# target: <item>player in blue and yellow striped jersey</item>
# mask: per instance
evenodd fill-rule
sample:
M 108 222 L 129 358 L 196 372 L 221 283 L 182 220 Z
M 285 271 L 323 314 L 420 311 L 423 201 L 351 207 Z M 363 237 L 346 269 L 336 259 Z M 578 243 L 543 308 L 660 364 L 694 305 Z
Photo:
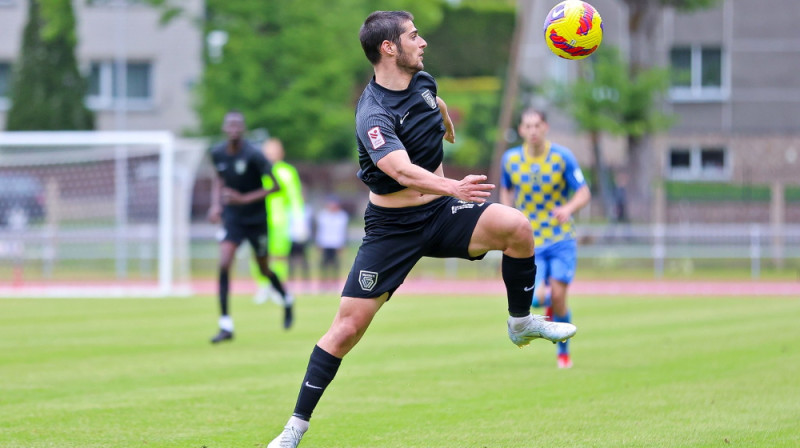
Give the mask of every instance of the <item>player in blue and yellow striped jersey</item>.
M 543 306 L 551 308 L 553 322 L 571 322 L 571 313 L 567 304 L 567 289 L 574 277 L 577 260 L 577 250 L 572 215 L 590 201 L 591 194 L 576 159 L 569 149 L 546 139 L 548 128 L 545 113 L 527 108 L 522 114 L 518 130 L 524 144 L 505 151 L 502 161 L 500 203 L 519 209 L 529 218 L 534 236 L 537 271 L 533 307 Z M 558 343 L 558 367 L 563 368 L 572 367 L 567 341 Z

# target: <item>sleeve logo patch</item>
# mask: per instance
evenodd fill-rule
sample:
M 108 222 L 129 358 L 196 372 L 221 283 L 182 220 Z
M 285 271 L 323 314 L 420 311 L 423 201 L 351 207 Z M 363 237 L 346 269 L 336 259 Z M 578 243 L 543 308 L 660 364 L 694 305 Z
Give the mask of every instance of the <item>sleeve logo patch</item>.
M 385 144 L 386 142 L 378 126 L 376 126 L 367 131 L 370 141 L 372 145 L 373 149 L 377 149 Z
M 428 90 L 426 89 L 423 93 L 421 93 L 422 97 L 431 108 L 432 109 L 436 109 L 437 103 L 436 104 L 436 99 L 432 93 Z

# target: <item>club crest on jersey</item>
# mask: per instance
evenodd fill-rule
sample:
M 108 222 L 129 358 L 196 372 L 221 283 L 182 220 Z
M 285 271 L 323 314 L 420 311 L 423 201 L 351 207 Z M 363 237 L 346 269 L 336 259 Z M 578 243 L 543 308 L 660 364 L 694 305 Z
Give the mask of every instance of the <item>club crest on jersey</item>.
M 362 289 L 366 291 L 370 291 L 376 286 L 378 277 L 378 273 L 376 272 L 361 270 L 359 273 L 359 283 Z
M 247 163 L 245 160 L 236 160 L 235 164 L 234 165 L 235 172 L 240 175 L 244 173 L 246 169 Z
M 377 149 L 385 144 L 386 142 L 381 132 L 379 127 L 376 126 L 367 131 L 368 136 L 372 145 L 373 149 Z
M 421 95 L 426 102 L 432 109 L 436 109 L 436 101 L 434 96 L 430 91 L 426 89 L 425 91 L 421 93 Z

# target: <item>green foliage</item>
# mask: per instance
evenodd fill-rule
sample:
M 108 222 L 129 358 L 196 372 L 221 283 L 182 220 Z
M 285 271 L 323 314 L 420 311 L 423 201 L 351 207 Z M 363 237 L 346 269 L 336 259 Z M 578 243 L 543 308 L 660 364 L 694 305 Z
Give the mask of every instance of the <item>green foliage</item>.
M 661 4 L 664 6 L 670 6 L 675 8 L 680 11 L 689 12 L 708 8 L 713 6 L 720 1 L 718 0 L 661 0 Z
M 75 48 L 77 41 L 75 30 L 75 19 L 71 2 L 56 0 L 30 0 L 28 20 L 24 30 L 20 60 L 16 60 L 10 97 L 12 104 L 7 116 L 6 129 L 11 130 L 87 130 L 94 128 L 94 117 L 84 104 L 88 84 L 78 70 L 75 55 Z
M 642 71 L 630 79 L 627 63 L 623 60 L 618 50 L 612 46 L 603 46 L 590 58 L 591 64 L 582 65 L 586 69 L 585 76 L 568 85 L 558 84 L 552 86 L 556 101 L 568 109 L 582 130 L 593 132 L 606 132 L 617 135 L 639 136 L 668 129 L 673 124 L 674 118 L 661 112 L 658 107 L 657 100 L 669 87 L 669 76 L 668 71 L 656 68 Z
M 764 185 L 739 185 L 724 183 L 702 182 L 682 182 L 670 181 L 665 183 L 665 189 L 668 201 L 707 201 L 711 202 L 730 201 L 753 201 L 760 202 L 769 201 L 771 196 L 769 187 Z
M 374 0 L 340 1 L 307 0 L 302 2 L 232 2 L 225 0 L 209 0 L 206 31 L 223 30 L 229 35 L 220 61 L 209 60 L 198 90 L 198 107 L 203 135 L 218 135 L 222 118 L 228 109 L 239 109 L 245 114 L 249 128 L 266 128 L 271 134 L 284 140 L 291 159 L 330 160 L 352 157 L 354 145 L 353 112 L 356 100 L 372 75 L 371 66 L 364 56 L 358 37 L 359 28 L 368 14 L 376 9 L 407 9 L 414 12 L 416 26 L 423 31 L 435 26 L 441 19 L 440 6 L 420 0 L 378 2 Z
M 697 201 L 718 202 L 725 201 L 748 202 L 767 202 L 771 200 L 771 188 L 767 185 L 758 185 L 705 182 L 689 182 L 667 181 L 664 186 L 669 201 Z M 800 187 L 786 185 L 784 189 L 784 198 L 786 202 L 791 203 L 800 202 Z
M 443 77 L 438 79 L 440 96 L 446 101 L 450 114 L 456 128 L 456 142 L 453 146 L 445 142 L 445 160 L 449 163 L 465 167 L 488 167 L 491 162 L 493 143 L 496 138 L 497 128 L 496 124 L 501 100 L 501 85 L 498 77 L 459 78 Z
M 425 54 L 432 56 L 425 61 L 426 70 L 435 75 L 443 75 L 455 77 L 496 76 L 507 67 L 515 19 L 515 9 L 507 7 L 493 10 L 478 9 L 470 7 L 459 7 L 447 6 L 444 10 L 444 19 L 438 28 L 422 35 L 428 41 L 429 47 Z
M 786 202 L 800 202 L 800 186 L 787 186 L 784 193 Z

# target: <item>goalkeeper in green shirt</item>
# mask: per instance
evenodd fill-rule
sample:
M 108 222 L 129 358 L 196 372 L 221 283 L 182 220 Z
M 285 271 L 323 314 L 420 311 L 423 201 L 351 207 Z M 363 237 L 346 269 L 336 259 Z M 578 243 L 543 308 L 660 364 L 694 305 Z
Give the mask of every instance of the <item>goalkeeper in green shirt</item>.
M 283 160 L 285 155 L 283 145 L 279 139 L 272 138 L 265 141 L 262 149 L 266 158 L 273 164 L 272 174 L 280 185 L 280 190 L 266 197 L 267 210 L 268 242 L 271 268 L 282 282 L 286 282 L 288 278 L 288 258 L 291 247 L 290 229 L 292 225 L 305 225 L 302 221 L 304 210 L 304 203 L 302 191 L 302 185 L 296 169 L 291 165 Z M 292 309 L 293 305 L 291 296 L 285 301 L 271 286 L 270 281 L 259 272 L 258 266 L 251 262 L 251 272 L 257 284 L 258 288 L 254 299 L 255 303 L 263 303 L 270 299 L 284 306 L 285 313 L 284 320 L 284 328 L 289 329 L 293 322 Z M 272 179 L 268 176 L 263 176 L 262 180 L 265 188 L 272 188 Z

